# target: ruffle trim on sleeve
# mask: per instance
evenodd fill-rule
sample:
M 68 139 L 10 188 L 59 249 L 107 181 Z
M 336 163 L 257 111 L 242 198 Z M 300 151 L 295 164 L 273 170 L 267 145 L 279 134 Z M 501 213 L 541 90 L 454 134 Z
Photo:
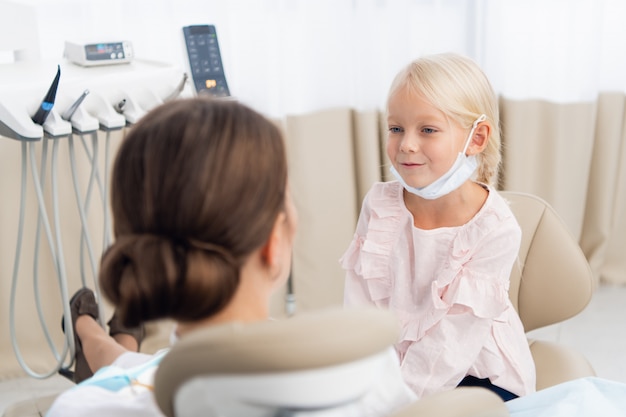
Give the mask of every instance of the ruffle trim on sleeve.
M 433 301 L 436 309 L 448 310 L 455 304 L 466 306 L 471 309 L 477 317 L 497 319 L 508 307 L 508 289 L 502 280 L 463 271 L 465 265 L 471 258 L 475 252 L 474 248 L 482 243 L 487 236 L 502 226 L 503 221 L 498 210 L 493 207 L 495 203 L 493 193 L 490 193 L 490 201 L 484 206 L 484 212 L 474 218 L 474 224 L 460 228 L 458 234 L 452 242 L 451 255 L 444 267 L 440 276 L 431 286 Z
M 377 301 L 389 298 L 391 293 L 391 280 L 388 273 L 390 257 L 397 239 L 400 228 L 399 224 L 402 216 L 402 208 L 399 204 L 402 189 L 397 182 L 377 183 L 370 191 L 368 198 L 370 216 L 366 234 L 363 238 L 356 235 L 341 261 L 342 267 L 347 270 L 352 269 L 356 274 L 364 279 L 372 300 Z
M 434 282 L 432 286 L 432 294 L 436 309 L 448 310 L 455 305 L 460 305 L 471 309 L 474 315 L 481 318 L 488 318 L 497 320 L 508 307 L 507 301 L 508 294 L 501 284 L 485 279 L 469 276 L 465 276 L 456 279 L 448 286 L 440 288 Z
M 426 315 L 419 318 L 402 310 L 397 311 L 398 320 L 400 325 L 400 342 L 413 342 L 421 340 L 425 333 L 443 318 L 447 314 L 447 309 L 436 309 L 434 310 L 430 310 Z

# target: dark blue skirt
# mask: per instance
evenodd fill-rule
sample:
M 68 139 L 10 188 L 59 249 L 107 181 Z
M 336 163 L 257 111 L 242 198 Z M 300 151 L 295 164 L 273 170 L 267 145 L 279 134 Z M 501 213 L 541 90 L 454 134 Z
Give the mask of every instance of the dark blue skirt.
M 475 386 L 485 388 L 490 390 L 495 393 L 501 397 L 503 401 L 508 401 L 517 398 L 518 396 L 510 392 L 491 383 L 491 382 L 488 378 L 480 379 L 473 376 L 467 376 L 457 385 L 460 387 L 464 386 L 467 387 Z

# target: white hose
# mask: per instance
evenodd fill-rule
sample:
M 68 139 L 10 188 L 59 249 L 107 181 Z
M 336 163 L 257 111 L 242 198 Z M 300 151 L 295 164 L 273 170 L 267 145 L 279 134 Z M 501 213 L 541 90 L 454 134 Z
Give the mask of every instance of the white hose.
M 97 283 L 97 266 L 87 223 L 86 213 L 89 209 L 93 186 L 97 184 L 102 203 L 104 217 L 103 238 L 103 251 L 107 248 L 111 241 L 110 216 L 108 208 L 110 143 L 111 132 L 107 130 L 105 146 L 105 179 L 101 179 L 98 168 L 98 151 L 97 132 L 93 133 L 91 152 L 82 136 L 83 145 L 91 166 L 89 180 L 84 202 L 81 197 L 76 164 L 73 135 L 53 139 L 51 162 L 51 179 L 52 211 L 55 233 L 53 237 L 44 199 L 44 189 L 49 138 L 42 138 L 42 154 L 38 173 L 35 152 L 36 141 L 22 143 L 20 202 L 17 243 L 12 276 L 9 312 L 9 322 L 11 341 L 18 363 L 29 376 L 39 379 L 44 379 L 56 374 L 62 368 L 68 368 L 72 366 L 75 356 L 74 333 L 69 302 L 66 267 L 64 262 L 58 194 L 58 156 L 59 142 L 67 137 L 73 184 L 81 225 L 81 278 L 83 286 L 87 286 L 84 270 L 83 253 L 86 246 L 91 267 L 94 292 L 98 303 L 100 325 L 104 327 L 104 312 Z M 38 212 L 34 245 L 33 276 L 33 286 L 38 318 L 48 346 L 56 362 L 52 369 L 41 373 L 33 370 L 25 361 L 17 341 L 16 328 L 16 297 L 24 228 L 24 220 L 26 208 L 27 169 L 29 160 L 38 203 Z M 45 320 L 39 288 L 39 260 L 42 228 L 46 236 L 61 295 L 63 308 L 63 326 L 65 330 L 65 338 L 61 354 L 54 343 Z
M 59 257 L 52 234 L 44 202 L 43 193 L 35 157 L 35 142 L 28 143 L 22 142 L 22 165 L 21 176 L 20 209 L 18 224 L 18 234 L 12 280 L 9 311 L 10 331 L 12 345 L 18 362 L 27 374 L 35 378 L 41 379 L 50 377 L 58 372 L 69 352 L 72 362 L 74 356 L 75 348 L 74 343 L 74 336 L 67 292 L 67 286 L 63 270 L 64 266 L 62 261 L 59 262 Z M 15 326 L 15 309 L 17 285 L 23 233 L 24 217 L 26 199 L 27 153 L 30 158 L 31 170 L 39 207 L 38 224 L 43 224 L 56 272 L 63 300 L 65 337 L 63 352 L 59 355 L 51 340 L 43 318 L 43 314 L 39 312 L 40 321 L 45 333 L 54 356 L 57 362 L 53 369 L 43 373 L 39 373 L 30 368 L 24 359 L 18 345 Z M 53 159 L 53 186 L 56 190 L 56 176 L 54 172 L 56 168 L 55 156 Z M 34 288 L 36 299 L 40 300 L 37 280 Z M 42 154 L 42 167 L 46 168 L 43 159 L 47 157 L 47 151 Z M 57 245 L 61 242 L 57 227 Z M 46 178 L 42 173 L 41 177 Z

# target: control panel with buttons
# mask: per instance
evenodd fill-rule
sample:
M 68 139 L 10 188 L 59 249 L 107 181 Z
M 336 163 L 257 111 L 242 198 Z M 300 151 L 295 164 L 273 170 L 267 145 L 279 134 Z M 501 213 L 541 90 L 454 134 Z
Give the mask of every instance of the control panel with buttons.
M 190 69 L 195 89 L 198 94 L 207 93 L 219 97 L 228 97 L 230 94 L 226 79 L 221 57 L 216 30 L 214 25 L 195 25 L 182 27 L 186 46 Z

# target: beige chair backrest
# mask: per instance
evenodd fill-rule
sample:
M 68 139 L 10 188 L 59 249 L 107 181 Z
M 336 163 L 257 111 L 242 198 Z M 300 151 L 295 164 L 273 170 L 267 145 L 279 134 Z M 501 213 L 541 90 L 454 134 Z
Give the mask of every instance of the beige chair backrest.
M 595 284 L 592 272 L 584 254 L 562 220 L 550 205 L 540 198 L 526 193 L 504 191 L 500 194 L 507 200 L 522 229 L 522 241 L 519 256 L 519 263 L 513 267 L 509 295 L 512 302 L 519 314 L 527 332 L 532 330 L 563 321 L 581 312 L 588 305 L 594 290 Z
M 252 409 L 232 415 L 267 415 L 269 409 L 294 408 L 296 400 L 307 407 L 331 408 L 359 397 L 364 393 L 365 384 L 374 383 L 362 380 L 375 376 L 376 372 L 367 372 L 368 360 L 372 357 L 374 362 L 392 346 L 399 334 L 397 321 L 390 312 L 372 308 L 332 309 L 298 315 L 288 319 L 248 324 L 230 324 L 194 332 L 176 343 L 160 364 L 155 377 L 155 397 L 160 408 L 167 416 L 172 417 L 182 408 L 204 410 L 200 415 L 211 415 L 212 399 L 199 398 L 197 392 L 205 392 L 213 395 L 221 389 L 221 400 L 231 409 L 239 399 Z M 349 378 L 361 374 L 358 381 L 342 382 L 340 378 Z M 255 414 L 255 401 L 264 414 Z M 194 381 L 199 381 L 204 387 L 193 386 Z M 316 369 L 329 371 L 325 374 L 316 373 Z M 187 404 L 192 400 L 199 404 Z M 274 383 L 271 389 L 265 388 Z
M 313 415 L 323 415 L 326 409 L 334 416 L 342 415 L 340 409 L 349 402 L 356 401 L 377 382 L 379 374 L 389 362 L 378 360 L 396 340 L 399 333 L 395 317 L 389 311 L 367 308 L 333 309 L 301 314 L 289 319 L 264 323 L 227 325 L 196 332 L 178 342 L 164 358 L 155 375 L 155 397 L 161 409 L 167 417 L 204 416 L 270 416 L 306 415 L 308 411 L 313 411 Z M 478 387 L 464 387 L 430 396 L 400 409 L 388 417 L 506 417 L 510 415 L 503 401 L 493 392 Z

